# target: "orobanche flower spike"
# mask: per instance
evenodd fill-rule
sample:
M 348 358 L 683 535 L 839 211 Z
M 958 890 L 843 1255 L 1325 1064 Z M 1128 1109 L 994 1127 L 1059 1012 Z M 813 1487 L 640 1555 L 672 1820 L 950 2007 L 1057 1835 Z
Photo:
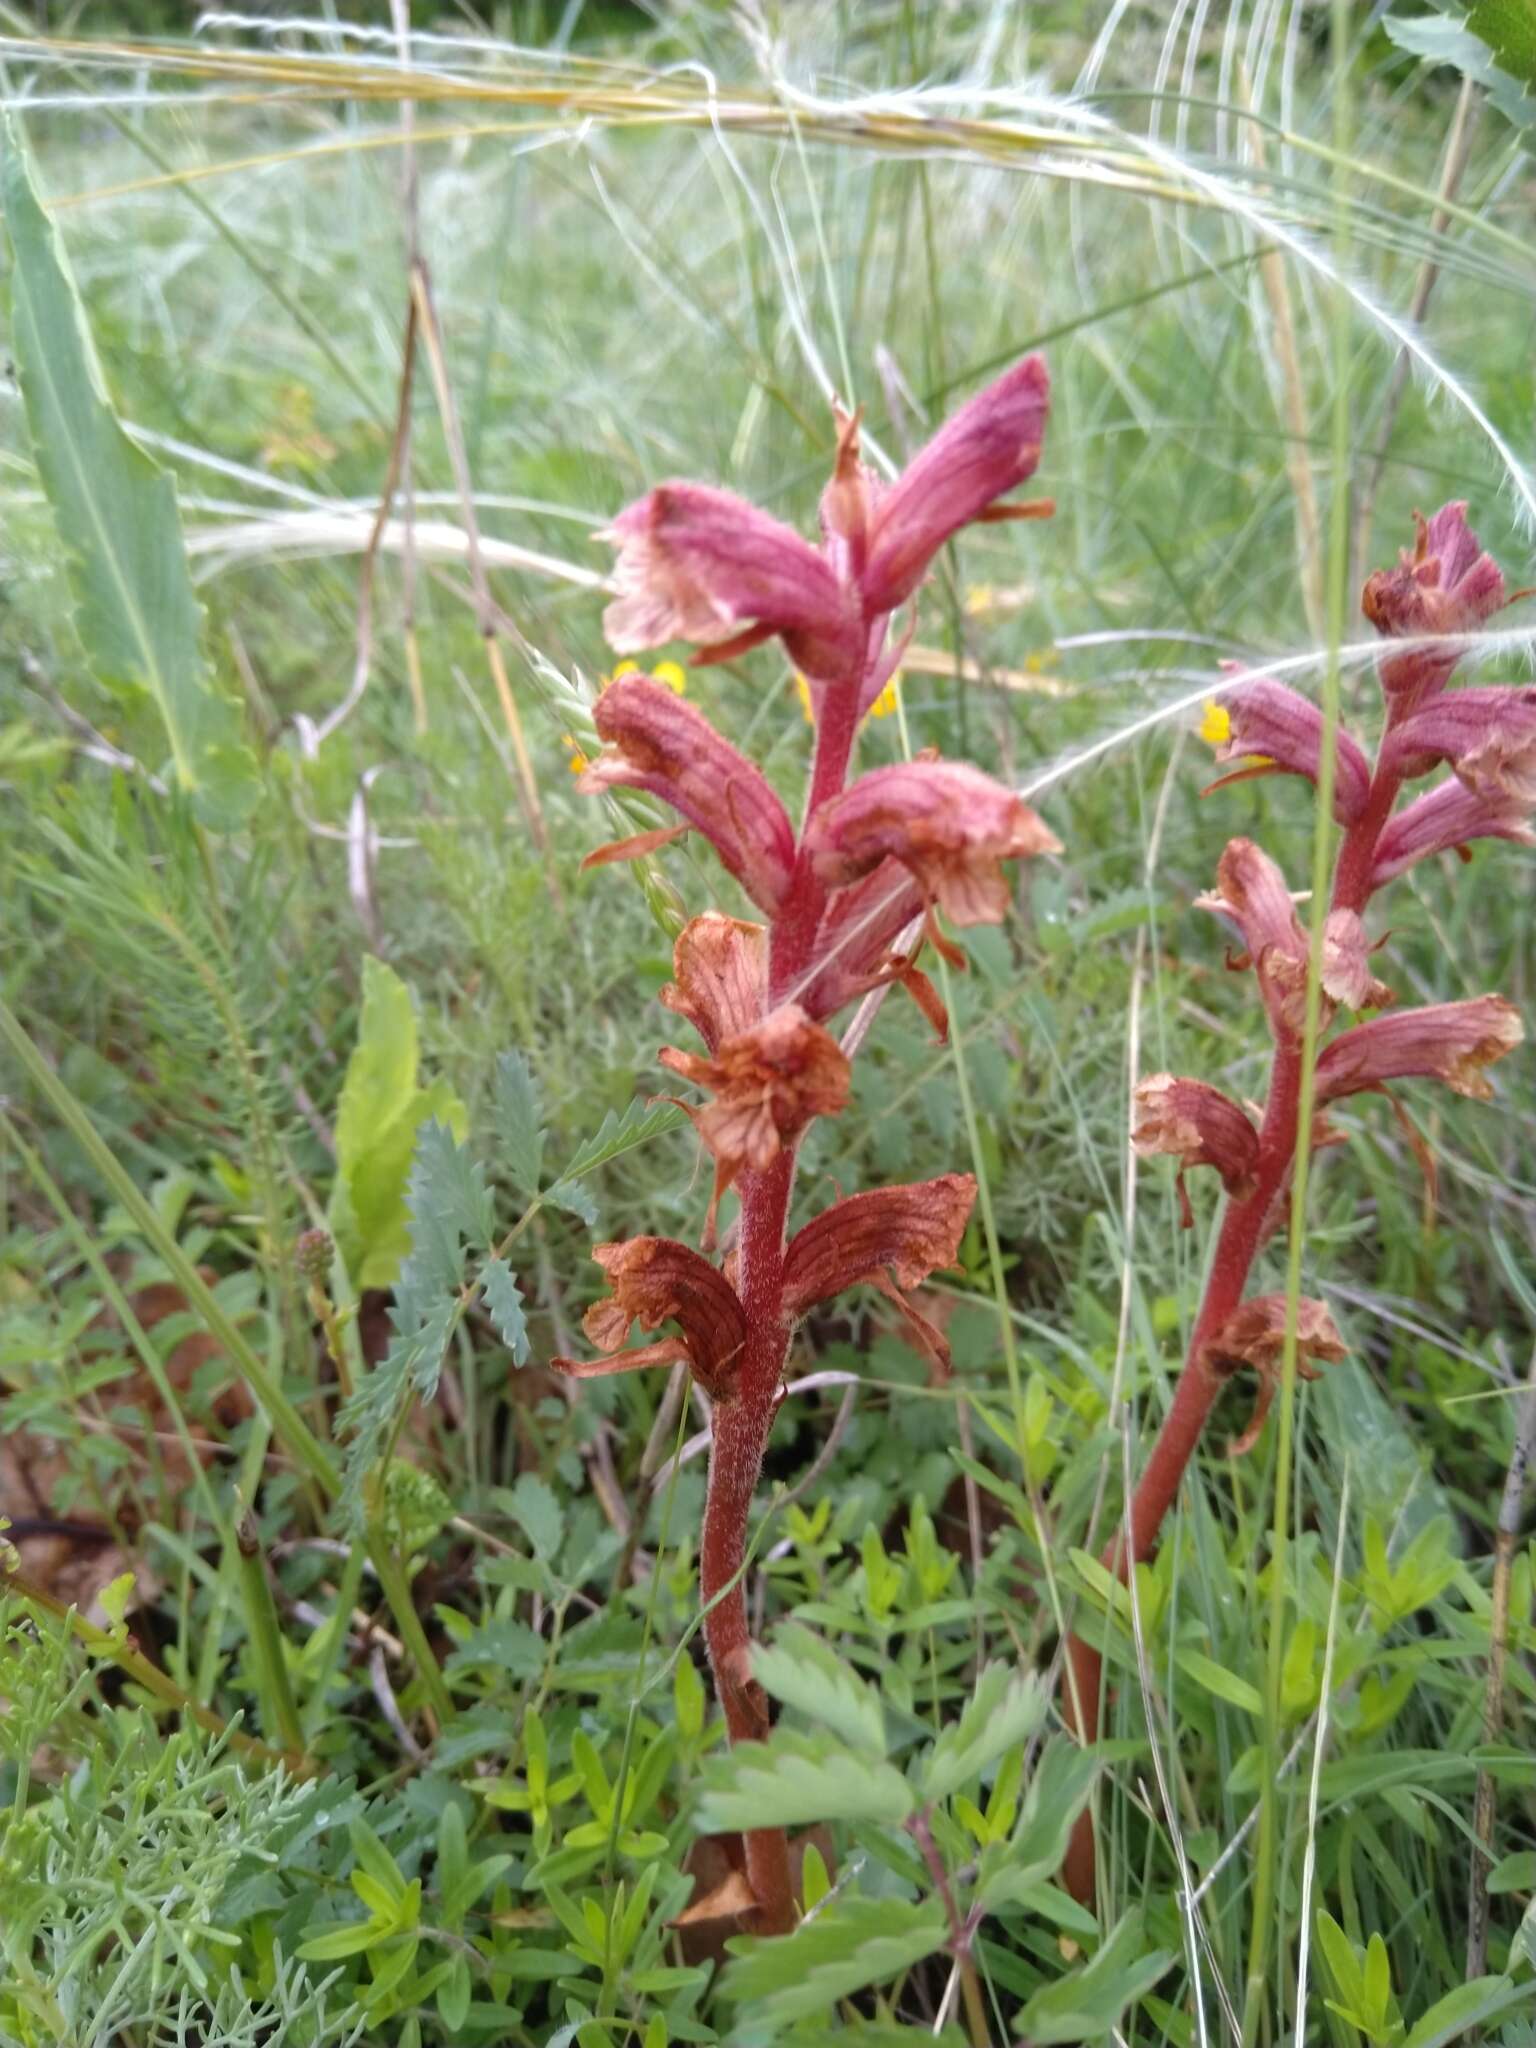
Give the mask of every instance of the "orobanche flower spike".
M 1365 584 L 1362 609 L 1387 643 L 1378 665 L 1384 718 L 1374 761 L 1356 737 L 1340 729 L 1334 742 L 1332 813 L 1342 829 L 1322 938 L 1317 994 L 1319 1031 L 1334 1032 L 1317 1055 L 1310 1131 L 1298 1129 L 1311 946 L 1279 864 L 1252 840 L 1232 839 L 1219 859 L 1215 891 L 1198 902 L 1227 921 L 1240 943 L 1227 965 L 1253 978 L 1273 1045 L 1265 1103 L 1240 1106 L 1208 1079 L 1156 1074 L 1136 1087 L 1132 1141 L 1141 1155 L 1174 1157 L 1183 1224 L 1195 1222 L 1183 1178 L 1193 1167 L 1215 1168 L 1225 1196 L 1205 1290 L 1174 1397 L 1104 1562 L 1121 1575 L 1150 1554 L 1222 1387 L 1235 1373 L 1256 1373 L 1259 1391 L 1250 1422 L 1230 1448 L 1238 1454 L 1257 1442 L 1290 1344 L 1302 1378 L 1345 1356 L 1346 1344 L 1321 1301 L 1247 1292 L 1256 1256 L 1285 1217 L 1299 1140 L 1314 1148 L 1345 1141 L 1326 1111 L 1347 1096 L 1389 1093 L 1397 1081 L 1430 1080 L 1477 1099 L 1493 1092 L 1485 1070 L 1514 1049 L 1524 1035 L 1517 1011 L 1499 994 L 1400 1010 L 1372 967 L 1381 945 L 1366 925 L 1375 894 L 1420 861 L 1487 837 L 1536 844 L 1536 690 L 1518 687 L 1450 687 L 1463 648 L 1391 644 L 1474 632 L 1507 601 L 1503 576 L 1467 525 L 1465 504 L 1453 503 L 1417 525 L 1416 546 Z M 1207 708 L 1202 734 L 1233 769 L 1221 782 L 1283 772 L 1317 783 L 1324 758 L 1324 714 L 1297 692 L 1270 678 L 1238 672 Z M 1102 1658 L 1081 1636 L 1069 1639 L 1064 1710 L 1086 1741 L 1097 1736 L 1101 1710 Z M 1065 1878 L 1080 1901 L 1095 1897 L 1095 1843 L 1086 1817 L 1074 1834 Z M 1404 786 L 1444 765 L 1451 771 L 1436 787 L 1397 808 Z M 1404 1117 L 1414 1151 L 1432 1175 L 1432 1152 Z M 1377 1013 L 1334 1031 L 1340 1011 Z
M 857 417 L 839 413 L 834 473 L 822 499 L 819 545 L 728 492 L 688 481 L 662 484 L 619 514 L 607 533 L 619 554 L 605 631 L 620 654 L 686 641 L 712 662 L 778 638 L 816 729 L 803 824 L 798 834 L 768 781 L 667 678 L 616 673 L 593 710 L 604 753 L 579 768 L 584 791 L 640 790 L 667 803 L 683 822 L 598 849 L 593 862 L 649 853 L 684 829 L 702 834 L 765 920 L 759 924 L 709 909 L 679 934 L 663 1005 L 697 1031 L 703 1050 L 663 1047 L 659 1060 L 704 1098 L 685 1105 L 715 1170 L 699 1248 L 650 1236 L 595 1248 L 610 1291 L 584 1318 L 596 1358 L 554 1362 L 575 1377 L 683 1363 L 710 1404 L 711 1454 L 700 1551 L 704 1633 L 731 1741 L 767 1734 L 765 1703 L 753 1680 L 742 1568 L 751 1505 L 795 1327 L 811 1308 L 854 1286 L 879 1289 L 932 1359 L 947 1367 L 945 1340 L 911 1298 L 929 1275 L 954 1263 L 977 1191 L 968 1174 L 850 1195 L 825 1207 L 785 1243 L 797 1149 L 812 1120 L 842 1111 L 852 1086 L 849 1059 L 828 1025 L 842 1007 L 886 983 L 901 982 L 943 1036 L 944 1007 L 915 960 L 925 940 L 950 948 L 939 927 L 1001 921 L 1011 898 L 1004 863 L 1060 849 L 1049 829 L 1011 792 L 972 766 L 926 757 L 847 779 L 860 722 L 893 692 L 904 641 L 892 615 L 912 603 L 935 553 L 970 521 L 1040 516 L 1050 505 L 1003 502 L 1037 465 L 1050 392 L 1044 362 L 1030 356 L 961 408 L 891 485 L 880 484 L 861 463 Z M 744 1843 L 754 1929 L 783 1932 L 796 1918 L 785 1834 L 764 1829 Z M 733 1187 L 741 1205 L 734 1250 L 714 1261 L 716 1204 Z M 626 1349 L 632 1327 L 675 1333 Z

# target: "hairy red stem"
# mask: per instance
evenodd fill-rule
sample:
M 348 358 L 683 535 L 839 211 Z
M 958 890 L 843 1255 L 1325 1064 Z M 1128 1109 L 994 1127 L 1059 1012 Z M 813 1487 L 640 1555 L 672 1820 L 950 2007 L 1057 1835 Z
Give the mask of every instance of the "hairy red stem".
M 741 1174 L 738 1290 L 748 1324 L 745 1352 L 732 1391 L 715 1401 L 700 1563 L 705 1639 L 731 1743 L 765 1738 L 769 1725 L 765 1705 L 749 1674 L 750 1638 L 741 1572 L 752 1505 L 781 1384 L 790 1333 L 781 1312 L 786 1223 L 795 1167 L 794 1149 L 786 1147 L 768 1170 Z M 810 965 L 827 894 L 803 853 L 799 854 L 786 902 L 771 926 L 768 1007 L 790 1000 Z M 805 817 L 844 787 L 858 721 L 858 678 L 823 693 Z M 787 1933 L 796 1922 L 786 1834 L 782 1829 L 752 1831 L 745 1836 L 747 1875 L 757 1903 L 756 1929 L 764 1933 Z
M 1245 1200 L 1226 1203 L 1206 1289 L 1171 1405 L 1156 1438 L 1120 1528 L 1103 1553 L 1102 1562 L 1124 1582 L 1132 1562 L 1146 1562 L 1180 1488 L 1222 1384 L 1205 1355 L 1209 1343 L 1243 1299 L 1272 1208 L 1288 1184 L 1297 1144 L 1302 1067 L 1301 1041 L 1293 1038 L 1277 1043 L 1262 1128 L 1254 1190 Z M 1401 777 L 1379 769 L 1360 816 L 1347 830 L 1336 861 L 1331 906 L 1361 912 L 1370 896 L 1370 876 L 1377 842 L 1401 787 Z M 1075 1632 L 1066 1641 L 1064 1715 L 1080 1742 L 1097 1740 L 1102 1725 L 1102 1653 Z M 1091 1904 L 1096 1890 L 1096 1850 L 1092 1816 L 1086 1809 L 1075 1825 L 1063 1868 L 1066 1887 L 1080 1903 Z

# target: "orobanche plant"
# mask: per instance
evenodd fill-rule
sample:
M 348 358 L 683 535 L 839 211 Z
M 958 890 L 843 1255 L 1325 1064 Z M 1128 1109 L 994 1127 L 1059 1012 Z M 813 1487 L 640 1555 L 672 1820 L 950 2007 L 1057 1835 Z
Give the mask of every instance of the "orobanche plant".
M 676 940 L 673 981 L 660 1000 L 698 1033 L 704 1052 L 664 1048 L 660 1060 L 709 1099 L 690 1114 L 715 1166 L 701 1249 L 655 1236 L 596 1247 L 611 1293 L 584 1320 L 599 1360 L 559 1362 L 565 1371 L 588 1376 L 683 1360 L 710 1403 L 712 1443 L 700 1552 L 705 1639 L 732 1742 L 768 1734 L 766 1703 L 752 1676 L 742 1570 L 750 1509 L 796 1323 L 815 1305 L 860 1284 L 881 1289 L 927 1348 L 943 1341 L 907 1297 L 933 1271 L 953 1263 L 977 1190 L 969 1174 L 847 1195 L 785 1240 L 798 1143 L 814 1117 L 837 1115 L 849 1100 L 850 1060 L 827 1023 L 850 1002 L 893 981 L 907 986 L 942 1033 L 944 1007 L 914 959 L 925 938 L 943 949 L 940 917 L 958 926 L 1001 921 L 1010 900 L 1001 862 L 1058 849 L 1051 832 L 1014 794 L 972 766 L 925 757 L 848 776 L 861 723 L 894 675 L 904 643 L 892 622 L 913 600 L 935 552 L 971 521 L 1037 516 L 1049 506 L 998 502 L 1035 471 L 1048 407 L 1046 367 L 1034 356 L 1019 363 L 957 413 L 888 487 L 861 462 L 858 418 L 839 414 L 835 471 L 822 499 L 819 547 L 733 494 L 690 482 L 661 484 L 614 520 L 619 595 L 604 617 L 609 642 L 622 654 L 685 641 L 718 662 L 776 636 L 807 686 L 816 737 L 799 831 L 763 773 L 668 683 L 634 672 L 611 682 L 593 714 L 606 751 L 584 771 L 584 790 L 638 789 L 662 799 L 706 839 L 763 915 L 754 923 L 712 910 L 694 918 Z M 795 1920 L 787 1837 L 778 1829 L 747 1834 L 746 1867 L 759 1931 L 783 1931 Z M 716 1205 L 730 1187 L 740 1198 L 734 1246 L 716 1258 Z M 604 858 L 649 851 L 673 832 L 648 833 L 601 850 Z M 626 1351 L 632 1323 L 651 1331 L 671 1321 L 682 1334 Z
M 1383 637 L 1408 643 L 1378 661 L 1386 717 L 1374 761 L 1347 731 L 1338 729 L 1327 773 L 1324 714 L 1310 701 L 1271 677 L 1245 676 L 1208 707 L 1203 734 L 1236 769 L 1224 782 L 1272 773 L 1298 774 L 1327 789 L 1340 833 L 1322 942 L 1317 1030 L 1325 1034 L 1340 1010 L 1379 1012 L 1325 1042 L 1312 1073 L 1310 1146 L 1344 1142 L 1326 1112 L 1341 1099 L 1410 1078 L 1437 1078 L 1467 1097 L 1491 1094 L 1484 1071 L 1523 1037 L 1516 1009 L 1500 994 L 1399 1010 L 1371 964 L 1387 939 L 1371 940 L 1364 920 L 1377 894 L 1421 859 L 1488 836 L 1536 844 L 1536 689 L 1504 686 L 1448 688 L 1462 651 L 1455 638 L 1474 631 L 1507 602 L 1502 574 L 1468 527 L 1465 503 L 1454 502 L 1418 525 L 1416 548 L 1366 582 L 1362 608 Z M 1219 1173 L 1226 1196 L 1208 1276 L 1175 1396 L 1105 1561 L 1123 1577 L 1132 1562 L 1147 1560 L 1223 1384 L 1244 1369 L 1259 1380 L 1253 1422 L 1232 1447 L 1241 1452 L 1256 1440 L 1279 1378 L 1287 1340 L 1287 1294 L 1246 1292 L 1256 1256 L 1286 1219 L 1302 1113 L 1310 942 L 1280 866 L 1255 842 L 1232 839 L 1218 862 L 1216 891 L 1198 902 L 1233 925 L 1243 945 L 1228 965 L 1253 975 L 1273 1046 L 1264 1104 L 1241 1105 L 1208 1080 L 1155 1074 L 1136 1087 L 1133 1141 L 1141 1155 L 1173 1155 L 1184 1172 L 1205 1165 Z M 1301 1298 L 1292 1331 L 1297 1372 L 1307 1378 L 1347 1350 L 1324 1302 Z M 1100 1727 L 1101 1655 L 1077 1636 L 1067 1656 L 1067 1712 L 1086 1739 Z M 1087 1815 L 1079 1823 L 1067 1869 L 1071 1889 L 1083 1900 L 1094 1893 L 1094 1840 Z M 1403 788 L 1447 763 L 1452 774 L 1398 809 Z M 1414 1149 L 1430 1164 L 1421 1140 L 1404 1119 Z

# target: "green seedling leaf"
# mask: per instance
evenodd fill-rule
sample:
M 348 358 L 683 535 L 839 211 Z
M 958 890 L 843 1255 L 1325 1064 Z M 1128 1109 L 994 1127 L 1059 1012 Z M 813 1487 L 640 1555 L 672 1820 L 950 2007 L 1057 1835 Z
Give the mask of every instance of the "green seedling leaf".
M 1507 1975 L 1487 1975 L 1463 1984 L 1437 2001 L 1423 2015 L 1408 2034 L 1402 2048 L 1441 2048 L 1471 2030 L 1481 2027 L 1514 2006 L 1536 1999 L 1536 1987 L 1528 1983 L 1517 1986 Z
M 254 807 L 259 785 L 236 707 L 216 690 L 201 647 L 202 611 L 194 594 L 183 541 L 174 480 L 130 438 L 114 412 L 61 236 L 37 198 L 20 132 L 7 120 L 0 131 L 0 186 L 13 254 L 10 340 L 40 479 L 54 517 L 75 607 L 75 624 L 95 678 L 124 703 L 152 701 L 163 727 L 175 780 L 204 824 L 223 831 L 239 824 Z

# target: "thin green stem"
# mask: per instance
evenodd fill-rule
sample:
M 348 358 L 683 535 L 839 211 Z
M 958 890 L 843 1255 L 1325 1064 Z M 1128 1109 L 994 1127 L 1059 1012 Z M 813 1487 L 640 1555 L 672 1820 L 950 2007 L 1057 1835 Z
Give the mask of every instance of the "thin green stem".
M 1291 1191 L 1286 1289 L 1286 1320 L 1278 1414 L 1265 1664 L 1264 1750 L 1244 2018 L 1244 2048 L 1258 2033 L 1269 1967 L 1269 1943 L 1275 1912 L 1284 1892 L 1277 1866 L 1280 1855 L 1278 1818 L 1291 1484 L 1294 1459 L 1297 1349 L 1321 1000 L 1321 966 L 1333 860 L 1332 821 L 1340 690 L 1339 651 L 1344 639 L 1349 553 L 1350 387 L 1349 300 L 1340 288 L 1332 300 L 1332 478 L 1326 588 L 1327 661 L 1322 690 L 1323 721 L 1313 847 L 1309 962 L 1296 1115 L 1295 1167 Z M 1348 257 L 1349 11 L 1347 0 L 1332 0 L 1332 27 L 1336 254 L 1341 271 Z
M 265 1707 L 284 1747 L 299 1756 L 305 1752 L 305 1737 L 288 1675 L 284 1640 L 254 1517 L 248 1511 L 241 1514 L 235 1533 L 241 1591 L 245 1607 L 255 1674 Z
M 452 1720 L 458 1712 L 414 1603 L 409 1576 L 392 1543 L 382 1517 L 376 1514 L 366 1523 L 365 1534 L 368 1550 L 403 1643 L 410 1653 L 422 1686 L 441 1724 Z

